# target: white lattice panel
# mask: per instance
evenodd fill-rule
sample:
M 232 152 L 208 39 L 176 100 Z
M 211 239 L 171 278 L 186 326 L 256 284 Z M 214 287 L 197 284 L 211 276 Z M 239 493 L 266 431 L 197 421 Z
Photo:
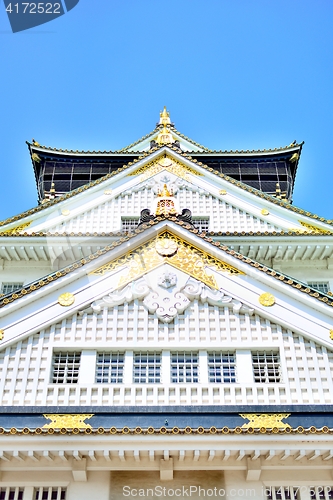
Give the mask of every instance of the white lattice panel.
M 106 202 L 74 218 L 67 220 L 51 229 L 51 232 L 84 233 L 93 233 L 112 232 L 121 230 L 121 216 L 139 216 L 142 209 L 148 208 L 152 207 L 155 196 L 152 190 L 147 188 L 143 190 L 120 196 L 112 200 Z M 265 232 L 280 231 L 281 229 L 242 210 L 216 198 L 208 194 L 202 194 L 192 190 L 180 189 L 177 193 L 177 197 L 180 208 L 189 208 L 192 212 L 193 216 L 204 216 L 209 217 L 211 231 L 238 232 L 258 231 Z
M 228 308 L 220 308 L 195 301 L 185 312 L 169 324 L 159 322 L 155 316 L 148 313 L 139 300 L 96 313 L 76 314 L 29 338 L 3 350 L 0 354 L 0 405 L 96 405 L 197 404 L 332 404 L 333 384 L 333 352 L 319 345 L 256 315 L 237 314 Z M 131 384 L 128 379 L 118 384 L 99 384 L 94 382 L 94 372 L 89 383 L 67 384 L 50 384 L 53 350 L 64 351 L 152 351 L 223 351 L 227 350 L 240 352 L 259 348 L 280 353 L 282 383 L 255 384 L 249 380 L 243 383 L 206 383 L 199 372 L 199 383 L 190 384 L 182 383 L 140 384 Z

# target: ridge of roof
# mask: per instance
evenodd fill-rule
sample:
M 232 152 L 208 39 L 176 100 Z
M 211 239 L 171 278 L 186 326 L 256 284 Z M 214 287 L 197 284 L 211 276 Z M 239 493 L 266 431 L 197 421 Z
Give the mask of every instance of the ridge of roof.
M 164 216 L 157 216 L 155 219 L 143 224 L 131 234 L 122 236 L 119 240 L 115 241 L 87 257 L 78 260 L 69 266 L 45 276 L 41 279 L 36 280 L 30 284 L 28 284 L 13 293 L 8 294 L 0 298 L 0 309 L 30 293 L 37 290 L 62 277 L 73 272 L 101 256 L 106 254 L 118 246 L 132 239 L 139 234 L 142 233 L 164 221 L 171 221 L 185 229 L 190 233 L 194 234 L 214 247 L 218 247 L 225 253 L 278 280 L 283 282 L 287 285 L 298 290 L 303 293 L 305 293 L 331 307 L 333 307 L 333 299 L 329 295 L 314 289 L 302 282 L 262 264 L 233 250 L 208 236 L 204 233 L 200 233 L 198 229 L 194 229 L 190 224 L 179 220 L 174 216 L 162 215 Z
M 32 154 L 31 150 L 34 149 L 34 150 L 38 150 L 42 149 L 48 151 L 63 153 L 76 154 L 87 154 L 91 155 L 98 154 L 119 154 L 125 152 L 124 150 L 115 150 L 103 151 L 97 150 L 99 151 L 81 150 L 72 150 L 50 147 L 52 146 L 47 146 L 34 143 L 30 143 L 29 141 L 25 141 L 28 146 L 30 150 L 30 154 Z M 132 152 L 130 153 L 136 154 L 140 154 L 141 152 L 137 151 L 139 152 Z
M 150 136 L 158 132 L 162 126 L 156 126 L 154 130 L 153 130 L 149 133 L 143 136 L 139 139 L 125 147 L 120 150 L 121 152 L 125 152 L 126 151 L 130 148 L 135 146 L 146 139 Z
M 125 231 L 105 232 L 63 232 L 56 232 L 42 231 L 29 233 L 21 231 L 20 232 L 6 233 L 0 231 L 0 238 L 37 237 L 108 237 L 123 236 L 128 234 L 132 234 L 132 232 Z M 227 231 L 223 232 L 219 231 L 213 231 L 205 232 L 205 234 L 213 237 L 248 236 L 261 236 L 266 238 L 268 236 L 276 236 L 281 237 L 285 236 L 304 237 L 316 237 L 320 236 L 329 237 L 333 236 L 333 230 L 331 231 L 319 233 L 313 233 L 295 230 L 282 231 L 264 231 L 266 232 L 258 231 L 241 231 L 243 232 L 235 231 Z
M 329 220 L 294 206 L 286 201 L 282 201 L 257 189 L 239 181 L 225 174 L 219 172 L 213 168 L 206 165 L 191 156 L 191 154 L 181 151 L 177 147 L 170 145 L 161 145 L 152 148 L 146 152 L 142 152 L 137 158 L 114 171 L 102 177 L 73 190 L 52 200 L 42 204 L 34 208 L 0 222 L 0 227 L 16 221 L 50 207 L 74 196 L 111 178 L 127 169 L 129 167 L 147 157 L 152 153 L 164 148 L 168 148 L 187 160 L 198 165 L 208 171 L 232 184 L 261 198 L 299 214 L 333 226 L 333 220 Z
M 194 141 L 183 134 L 173 127 L 170 127 L 170 130 L 178 134 L 179 136 L 204 150 L 204 151 L 199 150 L 190 152 L 193 154 L 198 154 L 203 155 L 208 153 L 213 154 L 230 154 L 234 155 L 241 154 L 241 155 L 261 153 L 276 153 L 289 150 L 301 149 L 304 144 L 304 142 L 274 148 L 251 150 L 212 150 Z M 152 131 L 133 143 L 119 150 L 109 150 L 99 151 L 65 149 L 42 145 L 37 143 L 31 143 L 27 140 L 26 143 L 29 147 L 31 156 L 32 154 L 31 149 L 42 149 L 55 152 L 74 154 L 87 154 L 91 155 L 98 154 L 119 154 L 123 153 L 140 154 L 140 151 L 128 151 L 128 149 L 138 144 L 160 130 L 162 126 L 158 126 Z
M 276 148 L 272 149 L 272 148 L 265 149 L 251 150 L 219 150 L 197 151 L 192 151 L 191 154 L 200 154 L 204 155 L 205 153 L 222 154 L 244 154 L 267 153 L 276 153 L 289 150 L 301 149 L 304 144 L 304 140 L 303 142 L 291 145 L 283 146 Z
M 166 126 L 170 131 L 175 133 L 187 141 L 196 146 L 203 149 L 208 152 L 212 151 L 208 148 L 194 141 L 177 130 L 174 126 L 170 125 L 166 125 Z M 160 130 L 163 129 L 163 124 L 158 124 L 153 131 L 148 134 L 147 134 L 138 140 L 124 148 L 120 151 L 125 151 L 135 146 L 146 139 L 150 136 L 156 133 Z

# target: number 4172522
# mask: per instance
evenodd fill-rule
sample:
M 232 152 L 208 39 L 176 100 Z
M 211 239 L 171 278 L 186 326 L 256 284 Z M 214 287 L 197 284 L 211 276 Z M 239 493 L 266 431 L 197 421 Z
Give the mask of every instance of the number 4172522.
M 26 2 L 28 3 L 23 2 L 22 4 L 16 3 L 9 3 L 6 8 L 6 11 L 11 14 L 13 13 L 16 14 L 61 14 L 61 4 L 57 2 L 55 3 L 50 3 L 38 2 L 40 3 Z

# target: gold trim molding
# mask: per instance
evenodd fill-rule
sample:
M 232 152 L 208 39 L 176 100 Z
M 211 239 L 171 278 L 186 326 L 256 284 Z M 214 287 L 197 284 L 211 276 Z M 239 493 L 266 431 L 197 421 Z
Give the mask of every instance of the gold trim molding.
M 61 306 L 66 307 L 71 306 L 75 301 L 75 297 L 72 293 L 66 292 L 58 297 L 58 302 Z
M 151 162 L 139 168 L 133 172 L 127 175 L 134 176 L 141 175 L 140 180 L 141 182 L 163 171 L 167 171 L 172 173 L 185 180 L 189 180 L 188 174 L 199 176 L 204 174 L 199 173 L 193 169 L 177 161 L 166 155 L 165 156 Z
M 242 425 L 241 429 L 256 428 L 276 428 L 281 429 L 292 428 L 289 424 L 282 422 L 282 419 L 286 418 L 291 415 L 287 413 L 283 413 L 279 414 L 240 414 L 241 417 L 250 421 Z
M 115 288 L 121 287 L 142 276 L 148 272 L 166 263 L 201 281 L 212 288 L 219 289 L 214 276 L 207 268 L 211 267 L 219 271 L 226 272 L 235 275 L 244 275 L 245 273 L 197 248 L 193 245 L 167 231 L 165 231 L 156 238 L 149 241 L 143 245 L 129 252 L 123 256 L 108 263 L 102 266 L 90 273 L 92 275 L 102 276 L 106 273 L 116 270 L 123 267 L 124 271 Z M 161 255 L 161 245 L 165 248 L 167 243 L 168 248 L 173 248 L 173 255 Z
M 92 428 L 90 424 L 86 424 L 83 420 L 89 419 L 95 415 L 93 414 L 43 414 L 44 417 L 51 420 L 51 423 L 45 424 L 42 429 L 60 429 L 64 428 L 67 429 L 71 429 L 75 428 L 82 429 Z
M 271 294 L 267 292 L 260 294 L 258 301 L 259 299 L 259 303 L 264 306 L 267 307 L 273 306 L 275 303 L 275 297 Z
M 0 231 L 1 234 L 16 234 L 21 232 L 25 229 L 31 225 L 32 221 L 29 221 L 29 222 L 16 226 L 10 229 L 8 229 L 4 231 Z
M 309 231 L 315 234 L 331 234 L 333 231 L 321 228 L 314 225 L 309 224 L 302 221 L 299 221 L 299 223 Z
M 5 333 L 3 329 L 0 329 L 0 340 L 1 342 L 4 338 L 4 333 Z

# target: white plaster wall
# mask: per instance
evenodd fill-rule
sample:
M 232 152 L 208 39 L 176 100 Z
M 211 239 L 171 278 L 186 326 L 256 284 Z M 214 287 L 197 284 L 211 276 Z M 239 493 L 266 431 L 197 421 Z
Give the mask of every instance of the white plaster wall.
M 55 233 L 72 232 L 77 233 L 112 232 L 121 230 L 121 216 L 139 216 L 142 209 L 148 208 L 152 209 L 155 195 L 152 189 L 147 188 L 142 190 L 121 196 L 106 202 L 76 217 L 66 220 L 62 223 L 50 229 L 50 232 Z M 192 211 L 192 216 L 208 216 L 210 219 L 210 231 L 270 231 L 280 231 L 280 228 L 256 217 L 208 194 L 201 194 L 197 191 L 183 189 L 179 189 L 176 195 L 176 198 L 181 209 L 188 208 Z
M 155 316 L 148 313 L 139 300 L 96 313 L 76 314 L 25 340 L 0 351 L 0 405 L 88 405 L 221 404 L 332 404 L 333 384 L 333 352 L 319 345 L 256 315 L 238 314 L 227 308 L 220 308 L 195 301 L 185 312 L 169 324 L 159 322 Z M 164 359 L 173 351 L 201 351 L 199 382 L 191 384 L 182 383 L 174 384 L 164 378 L 160 384 L 131 384 L 131 352 L 152 350 L 165 353 Z M 204 369 L 207 350 L 226 351 L 237 351 L 237 359 L 243 353 L 249 361 L 247 375 L 240 371 L 237 383 L 209 383 Z M 78 384 L 50 384 L 53 349 L 64 351 L 82 350 L 86 360 L 84 374 L 81 370 Z M 94 360 L 96 351 L 115 351 L 126 352 L 124 382 L 117 384 L 94 384 Z M 251 350 L 280 351 L 282 378 L 280 383 L 254 383 L 251 368 Z

